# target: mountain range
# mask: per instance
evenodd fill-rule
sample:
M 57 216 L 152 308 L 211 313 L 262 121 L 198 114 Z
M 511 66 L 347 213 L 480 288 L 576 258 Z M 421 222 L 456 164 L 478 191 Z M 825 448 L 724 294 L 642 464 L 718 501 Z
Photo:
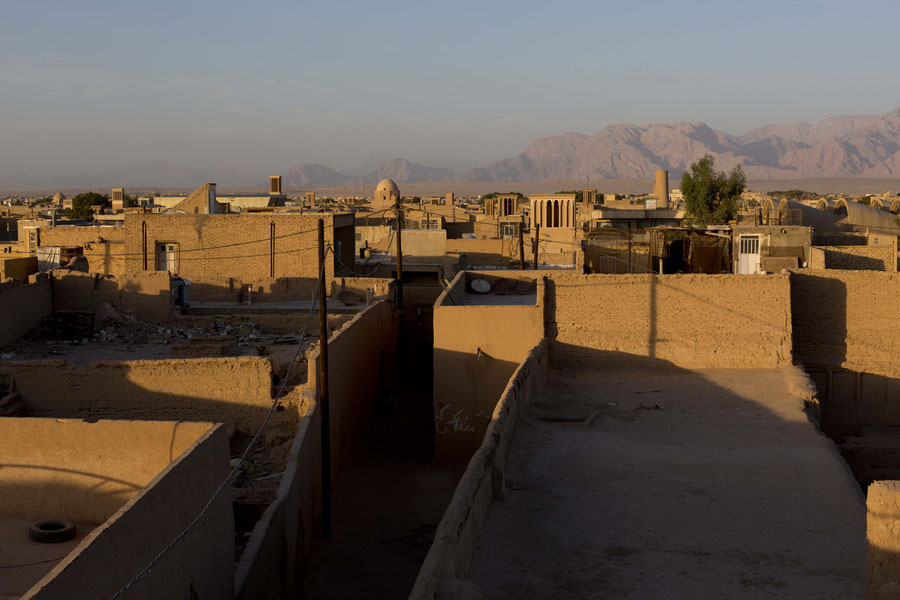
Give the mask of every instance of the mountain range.
M 775 179 L 841 177 L 900 177 L 900 107 L 884 115 L 857 115 L 828 118 L 815 125 L 800 123 L 767 125 L 738 136 L 713 129 L 701 121 L 642 125 L 626 124 L 611 125 L 594 134 L 566 133 L 534 140 L 520 154 L 459 174 L 446 167 L 429 167 L 398 157 L 363 175 L 346 174 L 319 164 L 300 164 L 281 174 L 286 188 L 308 188 L 373 184 L 386 177 L 402 183 L 469 181 L 514 183 L 636 178 L 651 179 L 657 169 L 668 169 L 671 177 L 677 177 L 704 154 L 711 154 L 720 170 L 741 164 L 749 179 Z M 208 180 L 231 186 L 263 186 L 269 173 L 261 170 L 179 168 L 162 162 L 149 162 L 91 172 L 40 178 L 0 176 L 0 189 L 45 189 L 87 187 L 192 187 Z
M 677 176 L 705 154 L 712 154 L 719 169 L 741 164 L 749 179 L 774 179 L 836 177 L 900 177 L 900 108 L 884 115 L 872 116 L 844 116 L 825 119 L 817 125 L 802 123 L 762 126 L 739 137 L 716 130 L 701 122 L 688 122 L 642 125 L 612 125 L 591 136 L 577 133 L 567 133 L 535 140 L 521 154 L 472 171 L 464 177 L 472 181 L 524 182 L 552 180 L 575 180 L 607 178 L 652 178 L 656 169 L 667 169 Z

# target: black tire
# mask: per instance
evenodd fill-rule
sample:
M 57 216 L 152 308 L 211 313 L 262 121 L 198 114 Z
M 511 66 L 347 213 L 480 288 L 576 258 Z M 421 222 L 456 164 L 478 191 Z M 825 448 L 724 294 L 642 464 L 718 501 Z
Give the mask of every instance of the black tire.
M 58 543 L 68 541 L 74 538 L 76 534 L 76 528 L 74 524 L 68 521 L 55 519 L 36 521 L 29 528 L 29 538 L 34 541 L 42 543 Z

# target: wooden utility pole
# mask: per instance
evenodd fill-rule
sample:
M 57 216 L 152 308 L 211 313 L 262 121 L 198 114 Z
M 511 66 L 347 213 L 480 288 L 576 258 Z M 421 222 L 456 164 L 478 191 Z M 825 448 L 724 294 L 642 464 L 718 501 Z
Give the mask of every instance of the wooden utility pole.
M 330 433 L 330 406 L 328 392 L 328 330 L 326 300 L 327 296 L 325 285 L 325 258 L 324 219 L 320 218 L 318 222 L 318 252 L 320 276 L 318 287 L 319 315 L 320 324 L 319 365 L 318 371 L 319 385 L 319 406 L 321 418 L 321 467 L 322 489 L 322 533 L 324 537 L 331 537 L 331 456 Z
M 533 242 L 533 269 L 538 271 L 539 240 L 540 242 L 540 224 L 535 225 L 535 236 Z
M 395 206 L 397 213 L 397 219 L 396 226 L 397 248 L 396 265 L 397 275 L 396 284 L 397 288 L 396 292 L 397 296 L 397 308 L 402 310 L 403 306 L 402 262 L 402 246 L 401 241 L 402 219 L 402 203 L 399 197 Z

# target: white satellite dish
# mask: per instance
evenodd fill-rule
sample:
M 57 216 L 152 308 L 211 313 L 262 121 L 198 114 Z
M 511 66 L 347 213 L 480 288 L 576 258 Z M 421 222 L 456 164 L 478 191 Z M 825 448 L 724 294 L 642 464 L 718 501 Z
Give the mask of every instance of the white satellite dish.
M 487 280 L 479 278 L 471 281 L 471 287 L 475 292 L 483 294 L 490 292 L 491 288 L 491 284 Z

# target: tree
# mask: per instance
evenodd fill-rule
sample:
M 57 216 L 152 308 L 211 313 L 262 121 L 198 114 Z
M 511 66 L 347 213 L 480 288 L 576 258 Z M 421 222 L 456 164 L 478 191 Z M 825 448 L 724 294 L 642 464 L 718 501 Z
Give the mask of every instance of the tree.
M 576 194 L 576 203 L 581 204 L 583 201 L 583 190 L 565 190 L 557 192 L 559 194 Z
M 107 208 L 111 206 L 109 196 L 95 192 L 86 192 L 75 196 L 72 200 L 73 209 L 66 209 L 66 216 L 70 219 L 81 219 L 89 221 L 93 220 L 93 213 L 92 206 L 99 205 Z
M 706 155 L 697 162 L 691 165 L 690 170 L 682 175 L 681 188 L 684 198 L 688 222 L 701 225 L 726 223 L 736 217 L 739 200 L 746 185 L 746 180 L 741 165 L 737 165 L 730 173 L 718 172 L 714 170 L 714 158 L 710 155 Z

